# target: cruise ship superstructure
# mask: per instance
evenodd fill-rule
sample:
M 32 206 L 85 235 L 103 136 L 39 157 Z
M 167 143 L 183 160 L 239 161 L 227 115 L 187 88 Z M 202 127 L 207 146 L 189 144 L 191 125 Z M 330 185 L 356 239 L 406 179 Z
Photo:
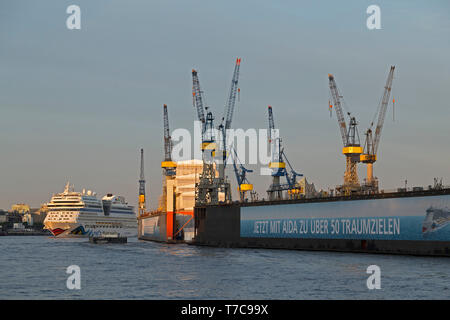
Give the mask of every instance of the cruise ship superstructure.
M 82 236 L 91 236 L 109 233 L 114 233 L 126 236 L 137 236 L 137 221 L 134 208 L 126 203 L 124 197 L 108 194 L 99 200 L 95 192 L 83 190 L 82 192 L 75 192 L 73 185 L 67 184 L 63 192 L 53 195 L 50 201 L 47 205 L 48 209 L 48 213 L 44 221 L 44 228 L 49 230 L 53 235 L 59 237 Z

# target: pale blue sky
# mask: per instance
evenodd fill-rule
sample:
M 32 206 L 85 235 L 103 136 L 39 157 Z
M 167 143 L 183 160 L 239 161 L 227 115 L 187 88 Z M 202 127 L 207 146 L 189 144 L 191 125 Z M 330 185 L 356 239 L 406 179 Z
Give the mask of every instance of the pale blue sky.
M 407 178 L 410 186 L 431 184 L 434 177 L 441 177 L 450 185 L 449 144 L 450 97 L 450 5 L 448 1 L 223 1 L 143 1 L 92 0 L 86 1 L 40 1 L 2 0 L 0 6 L 0 208 L 9 208 L 14 202 L 26 202 L 34 206 L 49 200 L 52 192 L 60 192 L 68 179 L 79 189 L 90 188 L 102 195 L 111 192 L 122 194 L 135 206 L 138 192 L 139 148 L 145 148 L 147 191 L 153 208 L 161 191 L 162 129 L 161 110 L 164 103 L 168 104 L 172 130 L 178 127 L 191 128 L 195 117 L 191 96 L 191 68 L 198 68 L 201 84 L 214 111 L 220 118 L 229 89 L 235 57 L 242 57 L 240 84 L 242 98 L 235 111 L 233 123 L 234 128 L 267 128 L 267 105 L 273 105 L 276 125 L 280 128 L 286 150 L 292 164 L 320 188 L 341 184 L 345 163 L 341 150 L 342 144 L 335 115 L 330 119 L 328 109 L 329 92 L 327 74 L 333 73 L 349 107 L 359 120 L 361 138 L 373 115 L 380 99 L 390 64 L 397 67 L 392 91 L 396 99 L 396 122 L 392 122 L 392 109 L 388 113 L 379 151 L 379 159 L 374 168 L 383 188 L 395 188 Z M 66 7 L 71 4 L 80 5 L 82 12 L 82 29 L 78 31 L 66 29 Z M 369 31 L 366 27 L 366 7 L 377 3 L 381 8 L 382 30 Z M 250 179 L 264 197 L 271 178 L 252 175 Z M 365 177 L 365 168 L 360 165 L 360 178 Z M 229 167 L 228 174 L 235 185 L 234 175 Z

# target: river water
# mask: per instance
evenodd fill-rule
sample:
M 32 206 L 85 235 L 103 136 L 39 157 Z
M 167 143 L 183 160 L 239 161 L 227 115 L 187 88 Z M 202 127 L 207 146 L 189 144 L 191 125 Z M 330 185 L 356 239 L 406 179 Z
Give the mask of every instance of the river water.
M 128 244 L 90 244 L 87 239 L 59 239 L 43 236 L 0 236 L 0 299 L 224 299 L 228 300 L 235 299 L 450 299 L 450 258 L 402 256 L 389 255 L 257 249 L 238 249 L 199 247 L 187 245 L 171 245 L 128 239 Z M 70 275 L 66 273 L 67 267 L 75 264 L 80 267 L 81 289 L 69 290 L 66 285 L 67 279 Z M 368 289 L 367 280 L 370 275 L 366 273 L 368 265 L 378 265 L 381 271 L 381 289 Z

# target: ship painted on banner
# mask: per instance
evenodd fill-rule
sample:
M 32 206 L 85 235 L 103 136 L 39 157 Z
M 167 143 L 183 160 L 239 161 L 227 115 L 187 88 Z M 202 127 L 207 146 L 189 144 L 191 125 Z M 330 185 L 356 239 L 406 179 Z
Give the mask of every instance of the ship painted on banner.
M 435 207 L 431 207 L 426 210 L 427 213 L 423 225 L 422 232 L 425 234 L 435 232 L 449 225 L 450 225 L 450 210 L 448 207 L 444 208 Z
M 49 230 L 54 236 L 61 237 L 92 236 L 115 233 L 124 236 L 137 236 L 137 221 L 133 206 L 128 205 L 125 201 L 124 197 L 108 194 L 100 200 L 97 197 L 95 192 L 83 190 L 82 192 L 75 192 L 73 185 L 67 184 L 63 192 L 53 195 L 49 203 L 47 203 L 48 213 L 44 221 L 44 228 Z

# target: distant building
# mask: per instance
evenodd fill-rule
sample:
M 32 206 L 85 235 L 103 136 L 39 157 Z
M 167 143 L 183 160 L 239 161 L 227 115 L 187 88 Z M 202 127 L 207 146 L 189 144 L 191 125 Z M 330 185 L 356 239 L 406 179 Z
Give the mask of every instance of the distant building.
M 299 193 L 308 198 L 309 197 L 313 197 L 317 195 L 316 189 L 315 188 L 314 183 L 308 183 L 308 180 L 307 182 L 306 177 L 302 177 L 298 182 L 301 188 L 301 192 Z
M 22 222 L 25 223 L 29 226 L 33 226 L 34 224 L 33 214 L 29 213 L 25 213 L 22 218 Z
M 177 164 L 176 174 L 174 179 L 168 179 L 163 187 L 163 193 L 159 200 L 159 211 L 173 211 L 173 193 L 176 192 L 176 210 L 181 211 L 193 211 L 193 207 L 195 206 L 195 184 L 199 182 L 200 174 L 202 173 L 203 165 L 203 161 L 199 160 L 188 160 L 184 161 L 178 161 Z
M 21 223 L 14 223 L 13 225 L 13 229 L 22 230 L 26 229 L 25 228 L 23 224 Z
M 22 215 L 16 212 L 11 212 L 6 215 L 7 219 L 7 222 L 11 223 L 9 224 L 16 223 L 21 223 L 22 221 Z
M 12 205 L 11 210 L 12 214 L 13 213 L 23 214 L 30 213 L 30 210 L 31 211 L 29 206 L 23 203 L 18 203 L 20 204 L 16 204 Z
M 48 208 L 46 204 L 43 204 L 39 207 L 41 208 L 32 208 L 30 211 L 31 216 L 33 220 L 34 224 L 43 224 L 43 223 L 48 211 Z

